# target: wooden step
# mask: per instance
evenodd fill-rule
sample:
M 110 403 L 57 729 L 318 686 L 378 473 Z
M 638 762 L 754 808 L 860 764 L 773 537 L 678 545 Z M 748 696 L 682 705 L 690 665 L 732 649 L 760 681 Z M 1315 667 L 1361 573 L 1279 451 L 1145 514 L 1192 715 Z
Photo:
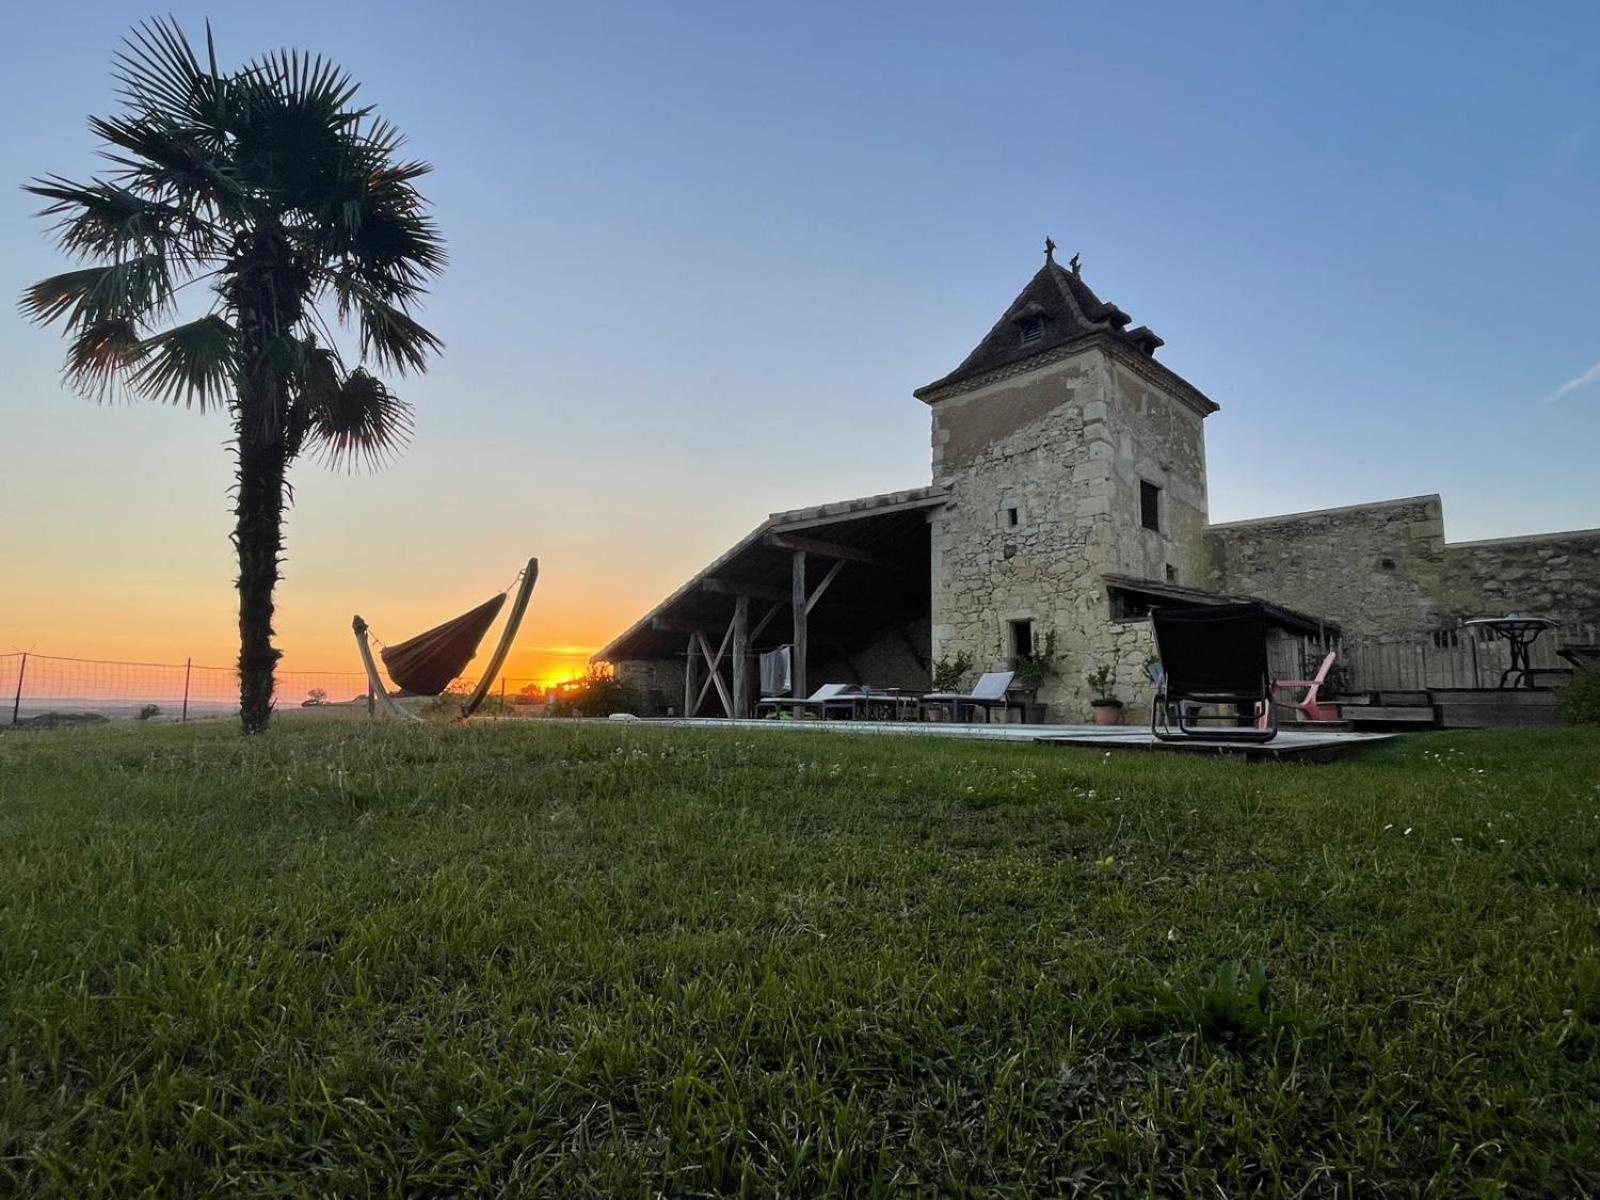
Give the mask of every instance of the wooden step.
M 1425 729 L 1438 727 L 1439 713 L 1436 707 L 1431 705 L 1374 705 L 1349 709 L 1345 714 L 1356 729 Z
M 1406 691 L 1394 691 L 1386 690 L 1378 693 L 1375 703 L 1380 706 L 1397 707 L 1423 707 L 1432 704 L 1430 693 L 1426 690 Z
M 1555 689 L 1434 689 L 1433 696 L 1441 714 L 1441 726 L 1445 728 L 1550 727 L 1559 723 Z

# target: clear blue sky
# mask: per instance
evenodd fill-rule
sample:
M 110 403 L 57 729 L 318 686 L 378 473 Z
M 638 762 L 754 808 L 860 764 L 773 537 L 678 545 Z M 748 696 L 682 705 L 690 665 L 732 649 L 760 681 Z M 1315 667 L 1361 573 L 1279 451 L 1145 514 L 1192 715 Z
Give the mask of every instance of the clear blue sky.
M 1207 425 L 1214 520 L 1441 491 L 1452 540 L 1600 525 L 1600 381 L 1552 396 L 1600 362 L 1600 4 L 1095 5 L 301 4 L 173 6 L 191 31 L 210 15 L 225 62 L 286 43 L 323 51 L 344 64 L 438 171 L 428 184 L 453 260 L 424 314 L 449 351 L 411 394 L 420 408 L 416 446 L 384 476 L 349 480 L 301 467 L 284 621 L 341 631 L 352 599 L 392 588 L 400 554 L 445 552 L 464 579 L 460 599 L 496 589 L 530 550 L 560 564 L 549 581 L 550 642 L 597 642 L 772 510 L 927 482 L 927 412 L 909 393 L 955 366 L 1038 266 L 1044 233 L 1082 256 L 1089 283 L 1168 341 L 1159 357 L 1223 405 Z M 8 512 L 40 500 L 34 521 L 0 528 L 0 569 L 27 562 L 30 583 L 0 591 L 0 636 L 30 638 L 30 613 L 98 576 L 125 597 L 204 590 L 206 610 L 158 633 L 167 642 L 230 616 L 223 423 L 169 410 L 94 410 L 59 387 L 60 340 L 13 315 L 0 320 L 1 498 Z M 118 37 L 146 7 L 89 1 L 32 7 L 0 46 L 1 180 L 93 169 L 84 115 L 113 108 L 108 63 Z M 0 193 L 0 255 L 12 290 L 60 266 L 16 188 Z M 417 616 L 448 614 L 455 592 L 418 599 Z

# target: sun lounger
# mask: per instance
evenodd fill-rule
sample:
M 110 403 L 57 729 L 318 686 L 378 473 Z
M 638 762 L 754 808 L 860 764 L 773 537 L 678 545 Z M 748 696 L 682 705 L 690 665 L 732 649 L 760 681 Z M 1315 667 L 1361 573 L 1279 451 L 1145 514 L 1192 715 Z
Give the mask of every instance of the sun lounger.
M 992 713 L 995 708 L 1002 709 L 1002 716 L 1014 704 L 1020 708 L 1021 702 L 1008 699 L 1007 694 L 1014 678 L 1014 672 L 990 672 L 982 675 L 970 693 L 933 693 L 922 696 L 919 709 L 938 708 L 949 708 L 952 721 L 961 722 L 963 708 L 969 713 L 980 708 L 984 711 L 986 721 L 992 720 Z
M 780 712 L 784 710 L 802 709 L 808 711 L 815 711 L 820 715 L 824 714 L 827 703 L 853 691 L 856 685 L 841 683 L 829 683 L 821 686 L 807 698 L 779 697 L 763 697 L 758 700 L 756 711 L 758 717 L 767 712 Z
M 1215 741 L 1266 742 L 1278 734 L 1270 699 L 1272 687 L 1267 659 L 1265 610 L 1258 602 L 1183 608 L 1155 608 L 1150 614 L 1162 670 L 1152 710 L 1151 731 L 1159 740 L 1172 741 L 1190 738 Z M 1232 706 L 1237 714 L 1234 725 L 1201 725 L 1198 706 Z

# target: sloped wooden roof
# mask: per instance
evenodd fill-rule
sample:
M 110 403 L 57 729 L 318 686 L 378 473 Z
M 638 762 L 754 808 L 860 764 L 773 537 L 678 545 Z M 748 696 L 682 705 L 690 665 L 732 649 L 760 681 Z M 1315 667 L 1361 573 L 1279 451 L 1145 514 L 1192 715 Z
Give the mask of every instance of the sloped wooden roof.
M 1045 263 L 968 356 L 952 372 L 914 392 L 914 396 L 927 402 L 947 388 L 1093 338 L 1102 338 L 1130 360 L 1147 362 L 1199 399 L 1200 407 L 1213 411 L 1217 406 L 1170 370 L 1153 361 L 1154 352 L 1165 342 L 1145 325 L 1129 329 L 1131 318 L 1115 304 L 1101 300 L 1076 269 L 1063 268 L 1048 251 Z M 1037 336 L 1024 342 L 1023 326 L 1038 322 Z
M 593 660 L 613 662 L 676 658 L 684 653 L 686 628 L 693 626 L 710 632 L 728 626 L 738 591 L 753 595 L 751 618 L 753 625 L 775 604 L 780 608 L 760 640 L 762 646 L 779 645 L 792 637 L 788 598 L 792 583 L 793 548 L 779 539 L 828 543 L 857 552 L 872 562 L 848 561 L 807 620 L 808 635 L 818 647 L 864 637 L 883 624 L 909 620 L 928 613 L 930 584 L 929 511 L 945 504 L 947 488 L 927 487 L 773 514 L 722 555 L 718 557 L 593 656 Z M 827 556 L 818 555 L 812 586 L 826 568 Z
M 1161 581 L 1118 574 L 1106 574 L 1101 577 L 1109 591 L 1119 591 L 1136 595 L 1146 599 L 1163 601 L 1182 607 L 1236 603 L 1250 601 L 1262 604 L 1270 623 L 1293 632 L 1320 636 L 1326 632 L 1340 632 L 1339 623 L 1274 603 L 1261 597 L 1223 594 Z

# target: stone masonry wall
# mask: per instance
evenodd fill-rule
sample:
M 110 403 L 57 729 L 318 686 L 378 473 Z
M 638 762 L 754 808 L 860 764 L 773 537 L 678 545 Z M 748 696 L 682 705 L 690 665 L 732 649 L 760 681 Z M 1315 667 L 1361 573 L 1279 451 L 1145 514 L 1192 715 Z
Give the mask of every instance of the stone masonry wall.
M 967 651 L 979 672 L 1008 667 L 1010 622 L 1031 619 L 1039 642 L 1053 630 L 1057 639 L 1057 669 L 1039 690 L 1051 721 L 1084 721 L 1090 717 L 1088 675 L 1100 664 L 1114 664 L 1122 699 L 1138 706 L 1150 695 L 1142 669 L 1151 647 L 1144 622 L 1113 623 L 1103 575 L 1117 573 L 1162 580 L 1168 562 L 1190 580 L 1204 572 L 1205 487 L 1201 416 L 1092 347 L 1036 370 L 933 402 L 934 482 L 951 488 L 951 502 L 932 517 L 932 641 L 935 658 Z M 1164 531 L 1155 534 L 1140 527 L 1139 482 L 1143 478 L 1163 487 Z M 1006 511 L 1015 505 L 1020 519 L 1011 526 Z
M 924 693 L 932 688 L 929 669 L 922 657 L 929 643 L 929 622 L 920 618 L 903 626 L 878 629 L 864 644 L 846 649 L 832 647 L 814 650 L 809 668 L 809 678 L 813 688 L 831 682 L 865 684 L 881 688 L 898 688 L 910 693 Z
M 1130 518 L 1116 522 L 1118 573 L 1155 580 L 1166 580 L 1169 566 L 1176 572 L 1173 581 L 1186 586 L 1204 586 L 1209 567 L 1204 537 L 1208 519 L 1203 417 L 1124 365 L 1112 363 L 1115 397 L 1106 417 L 1115 442 L 1112 503 L 1116 512 Z M 1161 488 L 1159 532 L 1144 528 L 1140 521 L 1141 486 L 1145 481 Z
M 1445 542 L 1442 503 L 1436 494 L 1393 501 L 1216 525 L 1206 532 L 1210 563 L 1209 586 L 1218 591 L 1256 595 L 1338 622 L 1348 634 L 1399 638 L 1451 627 L 1466 618 L 1518 612 L 1582 624 L 1600 623 L 1600 530 L 1453 544 Z
M 634 716 L 666 716 L 668 708 L 676 712 L 683 706 L 684 670 L 683 659 L 665 660 L 633 660 L 614 663 L 613 668 L 618 679 L 635 688 L 640 693 L 641 703 Z

